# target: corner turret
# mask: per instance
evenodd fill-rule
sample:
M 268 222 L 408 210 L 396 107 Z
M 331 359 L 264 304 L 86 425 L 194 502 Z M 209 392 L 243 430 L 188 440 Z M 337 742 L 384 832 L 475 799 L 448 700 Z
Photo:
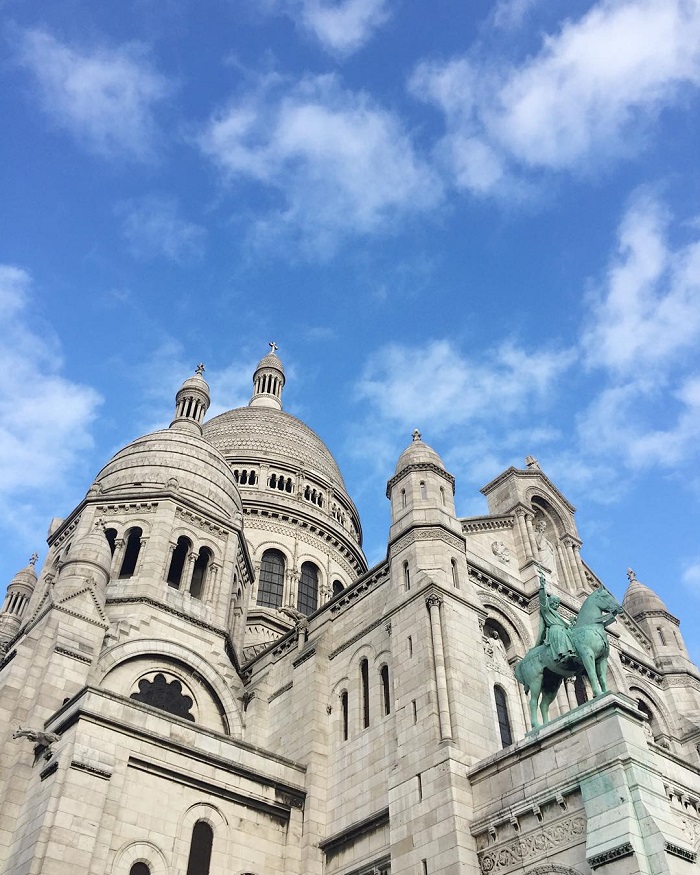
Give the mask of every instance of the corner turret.
M 4 602 L 0 611 L 0 652 L 7 643 L 13 639 L 20 627 L 25 610 L 37 583 L 37 576 L 35 568 L 35 564 L 38 558 L 38 554 L 34 553 L 30 559 L 28 565 L 17 573 L 9 584 Z

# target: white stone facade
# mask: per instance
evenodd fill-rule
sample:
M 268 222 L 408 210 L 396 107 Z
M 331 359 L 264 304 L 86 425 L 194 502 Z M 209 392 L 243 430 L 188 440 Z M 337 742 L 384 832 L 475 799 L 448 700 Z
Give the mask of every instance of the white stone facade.
M 252 404 L 202 423 L 210 396 L 200 368 L 178 391 L 172 427 L 132 442 L 104 467 L 78 507 L 50 527 L 48 558 L 38 575 L 32 563 L 11 582 L 0 615 L 0 871 L 9 875 L 247 875 L 448 875 L 697 872 L 700 837 L 700 673 L 688 658 L 676 618 L 631 571 L 624 612 L 610 628 L 610 693 L 589 701 L 582 684 L 562 683 L 548 727 L 529 734 L 525 696 L 512 671 L 538 637 L 538 566 L 570 618 L 600 582 L 583 560 L 573 507 L 530 457 L 523 469 L 510 468 L 484 488 L 490 514 L 461 520 L 455 514 L 454 480 L 417 432 L 387 484 L 393 519 L 385 561 L 367 570 L 360 521 L 332 455 L 311 429 L 281 410 L 285 372 L 273 349 L 255 370 Z

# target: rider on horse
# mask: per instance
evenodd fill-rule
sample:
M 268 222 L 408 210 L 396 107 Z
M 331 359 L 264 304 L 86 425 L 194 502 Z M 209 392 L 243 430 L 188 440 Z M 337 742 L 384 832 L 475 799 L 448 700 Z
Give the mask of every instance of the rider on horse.
M 540 624 L 539 631 L 535 646 L 545 643 L 556 661 L 562 663 L 577 656 L 569 633 L 570 625 L 558 612 L 560 601 L 559 597 L 555 595 L 548 595 L 546 591 L 544 573 L 538 568 L 540 583 L 539 597 L 540 609 Z

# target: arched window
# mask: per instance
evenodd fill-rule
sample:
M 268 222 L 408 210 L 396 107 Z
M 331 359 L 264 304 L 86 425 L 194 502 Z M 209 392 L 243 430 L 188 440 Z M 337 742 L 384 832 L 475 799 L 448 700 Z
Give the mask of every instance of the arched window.
M 405 588 L 406 590 L 410 590 L 410 575 L 409 566 L 407 560 L 403 564 L 403 572 Z
M 204 821 L 200 820 L 195 823 L 192 833 L 192 837 L 188 862 L 187 875 L 209 875 L 213 840 L 213 831 L 210 825 Z
M 151 875 L 150 868 L 146 863 L 140 861 L 135 863 L 134 863 L 129 871 L 129 875 Z
M 272 549 L 264 552 L 261 563 L 257 599 L 258 605 L 274 608 L 279 608 L 282 604 L 284 586 L 285 560 L 283 555 L 280 551 Z
M 119 575 L 120 578 L 129 578 L 134 574 L 141 546 L 142 529 L 138 527 L 134 527 L 129 533 L 127 540 L 126 547 Z
M 341 581 L 337 579 L 333 581 L 332 592 L 334 597 L 339 594 L 343 591 L 344 587 Z
M 308 616 L 313 613 L 318 608 L 318 569 L 312 562 L 304 562 L 301 567 L 301 572 L 298 589 L 297 608 L 300 612 Z
M 407 506 L 407 502 L 406 491 L 407 490 L 403 489 L 401 491 L 401 505 L 403 509 Z
M 208 548 L 204 547 L 200 549 L 199 554 L 194 564 L 191 584 L 190 585 L 190 593 L 193 598 L 201 599 L 208 568 L 212 558 L 212 552 Z
M 382 691 L 383 707 L 383 712 L 385 716 L 391 714 L 391 702 L 389 678 L 389 670 L 387 665 L 383 665 L 380 670 L 380 675 Z
M 507 700 L 505 692 L 501 686 L 495 684 L 494 692 L 496 707 L 501 743 L 504 748 L 513 743 L 512 734 L 507 704 Z
M 116 548 L 116 541 L 117 533 L 116 529 L 112 528 L 106 528 L 105 531 L 105 536 L 109 544 L 111 553 L 113 556 Z
M 341 704 L 342 732 L 343 740 L 348 740 L 349 734 L 349 719 L 348 696 L 348 691 L 343 691 L 340 696 Z
M 452 578 L 453 586 L 459 590 L 459 579 L 457 561 L 453 558 L 451 561 Z
M 167 581 L 168 585 L 176 589 L 180 587 L 181 582 L 186 560 L 192 548 L 191 540 L 184 536 L 180 536 L 173 551 L 167 577 Z
M 427 497 L 427 491 L 425 482 L 421 481 L 420 484 L 420 498 L 424 501 Z
M 443 487 L 440 487 L 441 505 L 445 505 L 446 502 L 445 497 L 445 491 Z
M 361 683 L 362 693 L 362 722 L 363 728 L 369 727 L 370 723 L 369 696 L 369 674 L 368 659 L 363 659 L 360 664 Z
M 661 627 L 657 627 L 657 632 L 659 639 L 659 640 L 662 645 L 666 645 L 666 640 L 663 631 Z

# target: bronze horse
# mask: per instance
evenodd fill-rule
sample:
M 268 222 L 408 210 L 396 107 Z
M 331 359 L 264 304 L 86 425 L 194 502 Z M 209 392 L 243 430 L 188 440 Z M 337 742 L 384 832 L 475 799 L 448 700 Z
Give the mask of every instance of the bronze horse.
M 607 662 L 609 654 L 609 643 L 605 629 L 623 609 L 611 593 L 601 586 L 586 598 L 574 623 L 568 632 L 577 655 L 562 662 L 557 660 L 546 643 L 533 647 L 515 667 L 515 676 L 530 696 L 529 704 L 532 729 L 541 727 L 537 717 L 538 703 L 543 723 L 547 724 L 549 708 L 557 693 L 563 679 L 585 673 L 588 677 L 594 697 L 607 691 Z

